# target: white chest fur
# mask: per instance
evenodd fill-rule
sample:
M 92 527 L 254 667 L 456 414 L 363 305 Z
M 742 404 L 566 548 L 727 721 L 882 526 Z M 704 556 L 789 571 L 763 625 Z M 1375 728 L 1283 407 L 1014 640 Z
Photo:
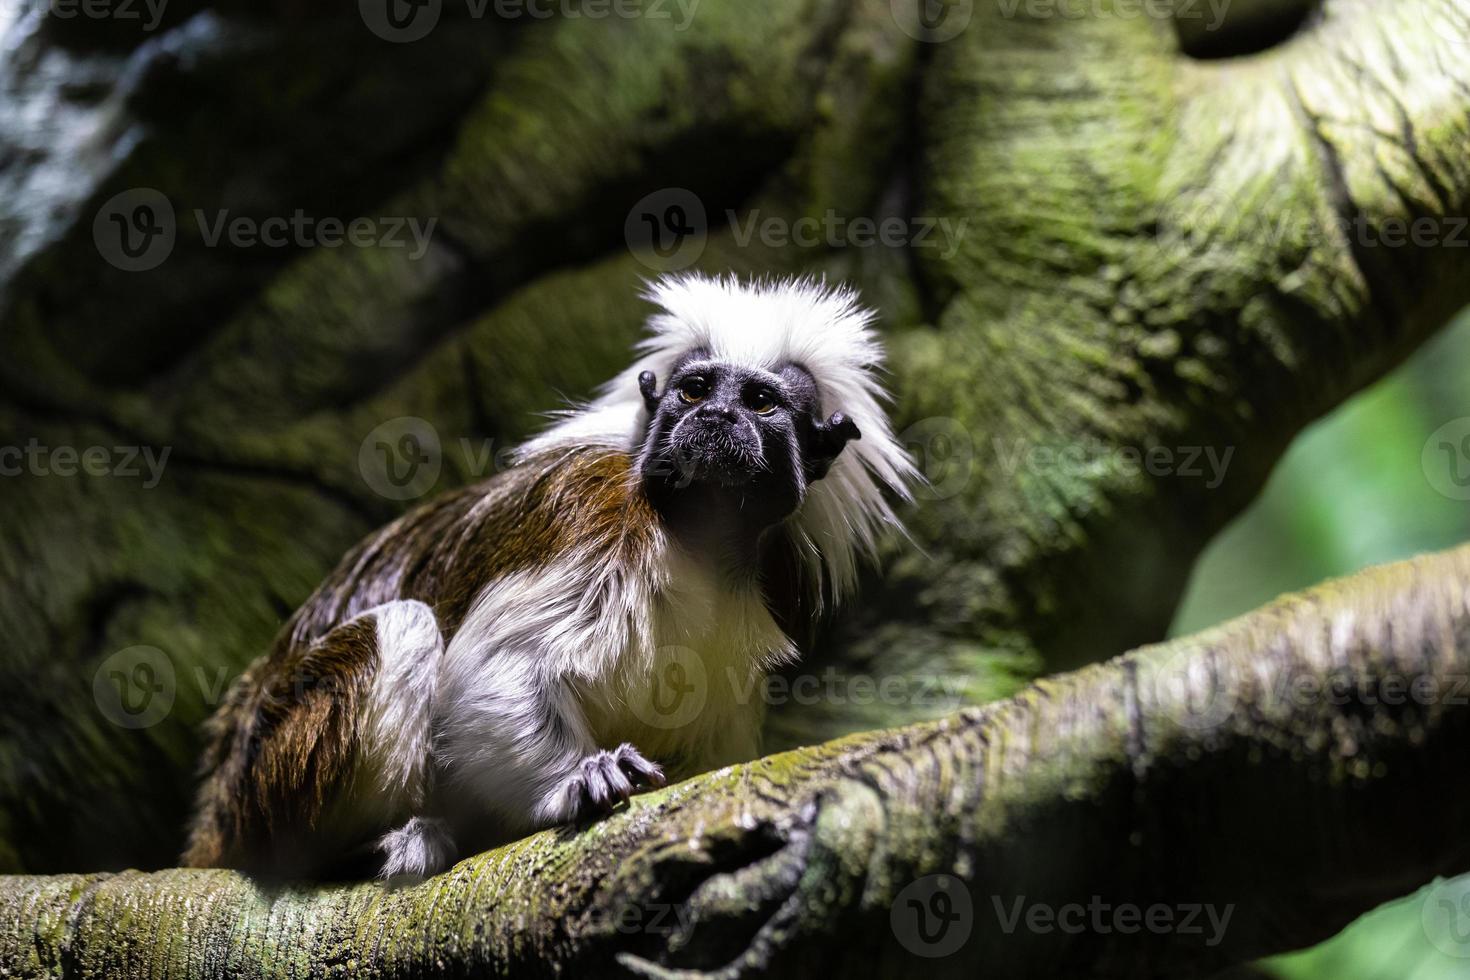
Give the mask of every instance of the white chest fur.
M 513 573 L 486 587 L 445 652 L 434 713 L 434 753 L 443 784 L 470 792 L 482 805 L 511 819 L 532 809 L 550 786 L 589 753 L 628 742 L 677 778 L 758 755 L 764 671 L 795 652 L 763 604 L 756 586 L 732 587 L 716 571 L 688 558 L 671 542 L 661 542 L 649 560 L 632 565 L 574 553 L 546 567 Z
M 652 630 L 645 645 L 632 641 L 618 659 L 616 668 L 596 683 L 580 678 L 576 688 L 598 744 L 632 743 L 651 757 L 664 761 L 675 777 L 753 758 L 758 754 L 760 726 L 764 712 L 762 679 L 769 669 L 794 655 L 792 644 L 774 622 L 754 583 L 732 586 L 716 571 L 671 546 L 650 596 Z

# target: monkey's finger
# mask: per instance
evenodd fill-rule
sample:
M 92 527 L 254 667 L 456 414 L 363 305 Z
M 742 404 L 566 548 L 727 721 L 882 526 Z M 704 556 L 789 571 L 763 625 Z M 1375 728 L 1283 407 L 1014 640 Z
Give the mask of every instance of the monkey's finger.
M 607 812 L 613 807 L 606 785 L 598 778 L 580 780 L 582 802 L 581 813 L 584 817 Z
M 609 797 L 613 804 L 626 801 L 633 793 L 634 787 L 628 776 L 624 774 L 616 759 L 611 753 L 598 756 L 597 762 L 600 776 L 607 789 Z
M 828 428 L 836 435 L 841 437 L 844 441 L 857 440 L 861 438 L 861 433 L 856 424 L 842 412 L 835 412 L 828 421 Z
M 562 790 L 562 813 L 573 820 L 577 820 L 591 809 L 591 803 L 586 783 L 580 776 L 572 776 L 565 784 Z
M 594 809 L 607 813 L 633 794 L 633 786 L 617 765 L 612 753 L 601 752 L 584 760 L 581 767 L 581 777 L 587 787 L 587 795 Z
M 624 744 L 616 750 L 615 754 L 619 766 L 637 786 L 648 788 L 659 788 L 667 785 L 667 779 L 661 767 L 645 758 L 629 744 Z
M 662 769 L 657 765 L 640 759 L 641 765 L 625 765 L 624 768 L 636 784 L 642 788 L 660 788 L 667 785 L 667 778 Z
M 638 385 L 646 406 L 650 412 L 655 411 L 659 400 L 659 396 L 656 390 L 656 378 L 652 371 L 643 371 L 638 378 Z

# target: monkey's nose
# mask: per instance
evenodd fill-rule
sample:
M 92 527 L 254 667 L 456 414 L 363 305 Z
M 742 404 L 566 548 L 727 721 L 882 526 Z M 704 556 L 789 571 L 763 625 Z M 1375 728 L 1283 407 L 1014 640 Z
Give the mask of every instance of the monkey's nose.
M 703 420 L 720 421 L 731 423 L 738 421 L 739 416 L 732 406 L 721 404 L 707 404 L 700 407 L 696 414 Z

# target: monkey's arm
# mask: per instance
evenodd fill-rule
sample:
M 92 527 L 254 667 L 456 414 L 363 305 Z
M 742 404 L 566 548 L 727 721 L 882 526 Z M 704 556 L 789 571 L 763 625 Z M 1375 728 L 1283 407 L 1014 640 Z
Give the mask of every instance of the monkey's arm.
M 445 797 L 457 804 L 456 825 L 478 846 L 500 843 L 538 828 L 573 821 L 609 811 L 639 788 L 664 784 L 663 772 L 628 744 L 605 750 L 593 734 L 570 684 L 550 671 L 540 650 L 497 650 L 483 665 L 477 658 L 456 656 L 448 662 L 438 714 L 440 731 L 436 762 L 444 780 Z M 479 814 L 478 826 L 465 821 Z

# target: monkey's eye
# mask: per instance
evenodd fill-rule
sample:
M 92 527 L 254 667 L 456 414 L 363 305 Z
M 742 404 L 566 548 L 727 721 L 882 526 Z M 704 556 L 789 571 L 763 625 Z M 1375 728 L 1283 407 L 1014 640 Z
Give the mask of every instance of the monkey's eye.
M 709 386 L 706 380 L 700 377 L 692 377 L 680 383 L 678 390 L 681 400 L 688 404 L 695 404 L 705 399 L 709 393 Z
M 768 414 L 776 408 L 777 404 L 774 393 L 768 388 L 761 387 L 753 390 L 749 393 L 746 400 L 749 408 L 756 413 L 762 415 Z

